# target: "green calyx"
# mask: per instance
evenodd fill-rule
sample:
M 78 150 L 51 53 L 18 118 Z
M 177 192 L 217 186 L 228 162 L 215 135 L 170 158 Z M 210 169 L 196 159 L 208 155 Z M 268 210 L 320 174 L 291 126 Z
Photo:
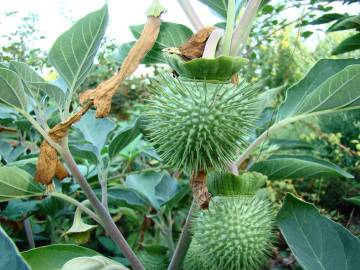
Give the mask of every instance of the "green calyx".
M 242 84 L 235 86 L 231 84 L 213 84 L 206 82 L 185 82 L 167 75 L 154 86 L 152 98 L 148 103 L 145 115 L 149 138 L 160 156 L 168 165 L 188 172 L 212 169 L 225 169 L 231 161 L 235 159 L 238 152 L 247 144 L 247 138 L 255 120 L 256 91 L 252 91 L 252 87 Z
M 263 199 L 256 196 L 240 196 L 236 197 L 216 197 L 216 200 L 212 200 L 208 210 L 200 211 L 195 215 L 193 222 L 193 240 L 196 244 L 193 248 L 192 252 L 198 255 L 198 260 L 195 262 L 204 264 L 203 269 L 250 270 L 257 270 L 263 265 L 269 254 L 275 237 L 273 231 L 275 215 L 272 205 L 267 199 Z M 192 265 L 196 264 L 192 259 Z M 194 270 L 197 268 L 189 268 Z
M 259 173 L 255 172 L 245 172 L 238 176 L 234 175 L 230 173 L 222 172 L 210 172 L 207 177 L 207 186 L 210 193 L 214 196 L 237 196 L 244 195 L 251 196 L 255 195 L 258 190 L 266 183 L 267 177 Z
M 184 77 L 190 79 L 200 80 L 215 81 L 226 82 L 230 80 L 232 76 L 238 72 L 248 61 L 247 59 L 239 57 L 225 56 L 220 56 L 212 59 L 204 58 L 200 58 L 194 59 L 190 61 L 185 61 L 180 55 L 174 54 L 165 53 L 165 58 L 170 67 L 178 73 L 180 77 Z

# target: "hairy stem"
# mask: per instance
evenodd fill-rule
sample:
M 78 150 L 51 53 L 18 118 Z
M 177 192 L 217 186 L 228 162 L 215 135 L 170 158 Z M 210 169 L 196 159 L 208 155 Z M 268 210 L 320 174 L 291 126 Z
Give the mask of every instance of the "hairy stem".
M 135 270 L 145 270 L 145 269 L 128 244 L 126 240 L 120 231 L 117 227 L 111 216 L 104 206 L 97 197 L 84 177 L 79 170 L 67 146 L 63 146 L 63 158 L 67 164 L 70 170 L 76 179 L 78 183 L 91 203 L 93 207 L 97 213 L 102 223 L 105 230 L 120 249 Z
M 199 17 L 190 3 L 189 0 L 178 0 L 179 5 L 180 5 L 187 16 L 191 23 L 194 27 L 196 31 L 198 31 L 205 27 L 204 26 L 201 21 Z
M 25 232 L 28 242 L 30 249 L 35 248 L 35 244 L 33 236 L 32 228 L 31 226 L 30 219 L 28 218 L 26 218 L 23 222 Z
M 182 229 L 182 231 L 179 239 L 172 257 L 168 270 L 176 270 L 181 268 L 182 262 L 185 257 L 187 251 L 191 241 L 191 235 L 190 231 L 191 219 L 193 212 L 196 206 L 196 203 L 194 199 L 187 215 L 186 221 Z
M 223 50 L 222 54 L 226 56 L 227 56 L 230 54 L 230 50 L 232 41 L 232 37 L 234 29 L 235 22 L 236 12 L 235 0 L 229 0 L 228 3 L 227 14 L 227 18 L 225 36 L 223 46 Z
M 249 35 L 251 27 L 252 21 L 255 19 L 257 11 L 260 5 L 262 0 L 249 0 L 244 13 L 241 18 L 239 23 L 235 30 L 232 38 L 231 51 L 230 50 L 231 55 L 237 55 L 241 50 L 245 44 Z
M 98 163 L 99 164 L 97 169 L 98 171 L 98 177 L 100 185 L 101 191 L 101 199 L 102 203 L 107 210 L 108 208 L 108 201 L 107 176 L 107 168 L 105 168 L 103 159 L 100 157 L 99 156 Z

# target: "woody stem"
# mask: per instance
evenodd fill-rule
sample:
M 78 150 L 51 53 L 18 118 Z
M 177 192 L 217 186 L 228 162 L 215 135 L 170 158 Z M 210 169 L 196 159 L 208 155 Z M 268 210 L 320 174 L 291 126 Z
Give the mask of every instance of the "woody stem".
M 68 145 L 62 145 L 62 149 L 61 153 L 64 160 L 67 164 L 70 170 L 80 186 L 89 200 L 93 208 L 96 212 L 102 222 L 105 231 L 109 234 L 112 239 L 118 246 L 124 255 L 128 260 L 132 266 L 134 270 L 146 270 L 142 264 L 133 251 L 120 231 L 117 227 L 111 216 L 104 206 L 97 197 L 95 193 L 79 170 L 67 146 Z

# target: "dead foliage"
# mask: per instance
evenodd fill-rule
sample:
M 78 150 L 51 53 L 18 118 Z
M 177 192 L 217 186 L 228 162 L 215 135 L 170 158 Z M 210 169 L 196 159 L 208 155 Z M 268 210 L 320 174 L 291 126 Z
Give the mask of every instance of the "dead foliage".
M 80 94 L 80 102 L 83 103 L 89 100 L 93 102 L 96 108 L 96 117 L 104 117 L 108 115 L 110 111 L 112 98 L 122 81 L 134 72 L 139 65 L 141 61 L 152 48 L 156 41 L 160 30 L 160 26 L 161 22 L 160 17 L 149 16 L 139 39 L 137 40 L 122 64 L 121 68 L 114 76 L 98 85 L 95 89 L 88 90 Z
M 37 161 L 35 179 L 36 181 L 51 187 L 54 176 L 60 180 L 64 179 L 65 177 L 69 176 L 69 174 L 64 166 L 59 159 L 56 149 L 51 146 L 45 139 L 40 146 L 40 151 L 39 156 Z M 68 131 L 72 124 L 80 120 L 82 116 L 92 107 L 92 103 L 88 103 L 76 113 L 63 122 L 59 123 L 48 132 L 49 137 L 56 142 L 62 141 L 60 140 L 65 137 Z
M 202 29 L 191 37 L 189 40 L 178 48 L 181 53 L 182 56 L 187 59 L 190 60 L 202 57 L 205 47 L 207 41 L 210 35 L 215 29 L 215 27 L 207 27 Z

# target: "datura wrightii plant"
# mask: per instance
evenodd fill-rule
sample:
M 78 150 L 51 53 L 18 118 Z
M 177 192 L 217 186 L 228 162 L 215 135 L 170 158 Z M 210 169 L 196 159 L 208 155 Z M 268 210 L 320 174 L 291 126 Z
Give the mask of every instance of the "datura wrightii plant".
M 207 269 L 252 270 L 261 269 L 271 254 L 275 239 L 274 231 L 276 223 L 298 262 L 305 270 L 332 269 L 358 269 L 360 244 L 358 239 L 340 225 L 320 215 L 316 208 L 288 193 L 278 214 L 266 195 L 265 180 L 293 178 L 337 176 L 348 178 L 353 177 L 333 163 L 310 156 L 274 156 L 264 159 L 259 155 L 255 162 L 251 155 L 271 136 L 286 125 L 312 117 L 360 108 L 360 59 L 321 59 L 298 83 L 287 89 L 285 100 L 279 107 L 273 121 L 263 133 L 256 137 L 254 132 L 264 106 L 264 90 L 261 83 L 250 84 L 244 81 L 239 71 L 249 60 L 242 57 L 253 21 L 261 4 L 261 0 L 235 1 L 201 1 L 227 21 L 225 29 L 214 26 L 205 27 L 188 0 L 178 0 L 196 32 L 183 25 L 162 21 L 161 16 L 165 11 L 158 0 L 154 0 L 148 10 L 146 24 L 129 27 L 137 41 L 122 45 L 120 51 L 126 56 L 119 56 L 122 64 L 118 72 L 96 87 L 77 94 L 90 69 L 105 32 L 108 20 L 108 6 L 104 7 L 82 18 L 56 40 L 49 53 L 49 59 L 62 81 L 62 86 L 45 80 L 26 64 L 14 61 L 0 64 L 1 106 L 7 106 L 26 118 L 43 138 L 34 176 L 19 167 L 13 166 L 0 167 L 0 201 L 44 195 L 57 197 L 77 206 L 77 214 L 70 232 L 95 228 L 81 221 L 81 215 L 87 215 L 102 227 L 120 249 L 133 269 L 163 269 L 170 260 L 169 269 Z M 96 117 L 103 118 L 109 114 L 112 97 L 121 84 L 142 63 L 150 64 L 159 63 L 168 64 L 170 71 L 152 80 L 151 93 L 141 120 L 145 127 L 144 134 L 167 166 L 189 176 L 194 199 L 176 246 L 165 259 L 154 260 L 142 251 L 134 253 L 108 211 L 107 169 L 116 156 L 116 152 L 133 134 L 126 129 L 126 136 L 115 138 L 109 149 L 106 163 L 101 156 L 101 148 L 95 153 L 101 194 L 96 194 L 80 171 L 69 149 L 69 134 L 73 124 L 90 113 L 95 114 L 91 109 L 96 107 Z M 54 269 L 126 269 L 122 265 L 103 257 L 97 252 L 76 246 L 61 246 L 61 253 L 69 255 L 57 258 Z M 39 262 L 48 259 L 47 265 L 51 265 L 51 258 L 44 258 L 40 253 L 57 250 L 58 245 L 31 250 L 20 254 L 5 233 L 0 230 L 0 245 L 8 254 L 0 253 L 0 269 L 38 269 Z M 53 178 L 60 180 L 70 176 L 76 180 L 88 200 L 80 202 L 64 193 L 54 191 Z M 51 129 L 48 125 L 46 110 L 50 104 L 55 106 L 60 119 Z

